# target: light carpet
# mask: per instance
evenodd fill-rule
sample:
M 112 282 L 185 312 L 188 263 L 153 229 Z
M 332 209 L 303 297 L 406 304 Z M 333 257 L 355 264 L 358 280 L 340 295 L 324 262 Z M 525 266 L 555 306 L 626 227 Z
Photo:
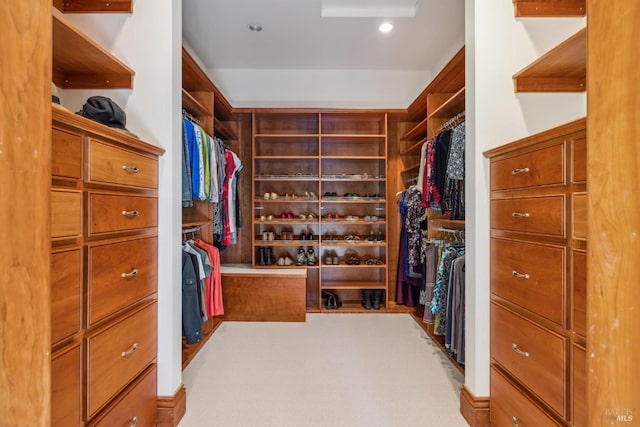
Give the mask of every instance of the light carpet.
M 464 379 L 408 314 L 308 314 L 306 323 L 224 322 L 182 374 L 187 392 L 187 412 L 178 427 L 343 427 L 468 426 L 459 411 L 459 395 Z

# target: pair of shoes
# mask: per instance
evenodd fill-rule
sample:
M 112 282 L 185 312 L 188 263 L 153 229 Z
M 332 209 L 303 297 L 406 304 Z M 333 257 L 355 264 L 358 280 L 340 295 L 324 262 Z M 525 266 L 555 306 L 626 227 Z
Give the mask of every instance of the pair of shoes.
M 357 193 L 346 193 L 345 192 L 344 197 L 349 198 L 357 198 L 361 196 Z
M 382 265 L 382 260 L 374 258 L 370 258 L 365 261 L 365 264 L 370 265 Z
M 266 200 L 275 200 L 279 198 L 279 196 L 277 193 L 271 192 L 272 193 L 267 192 L 265 194 L 264 192 L 263 198 Z
M 325 192 L 323 196 L 324 197 L 337 197 L 337 193 L 335 192 Z
M 262 234 L 262 241 L 272 241 L 275 239 L 275 235 L 273 231 L 263 231 Z
M 288 241 L 293 240 L 293 231 L 288 231 L 282 230 L 282 231 L 280 235 L 280 239 L 283 240 Z
M 324 291 L 322 291 L 322 298 L 326 308 L 331 310 L 335 310 L 339 309 L 342 305 L 342 301 L 338 295 L 332 292 Z
M 308 240 L 312 241 L 314 240 L 314 236 L 313 232 L 309 232 L 308 235 L 306 232 L 302 232 L 300 236 L 300 240 Z
M 280 216 L 280 219 L 292 219 L 294 218 L 292 213 L 288 212 L 290 213 L 282 212 Z
M 260 221 L 270 221 L 274 219 L 274 216 L 270 214 L 271 215 L 261 215 L 260 217 Z
M 317 215 L 313 213 L 310 213 L 306 215 L 305 214 L 301 214 L 297 217 L 302 221 L 307 220 L 313 221 L 313 220 L 317 219 Z
M 347 250 L 344 255 L 345 260 L 346 264 L 351 265 L 360 265 L 361 262 L 356 252 L 352 250 Z
M 280 257 L 277 262 L 277 265 L 282 266 L 290 266 L 293 264 L 293 260 L 288 256 L 283 256 L 285 257 Z
M 311 266 L 315 266 L 317 263 L 317 258 L 314 249 L 310 248 L 306 251 L 301 247 L 298 251 L 296 258 L 296 266 L 302 266 L 306 265 Z
M 326 251 L 325 253 L 324 260 L 324 264 L 327 265 L 339 265 L 339 259 L 335 251 Z
M 364 195 L 364 197 L 373 198 L 381 198 L 381 195 L 378 193 L 368 193 Z
M 272 248 L 270 247 L 258 247 L 258 257 L 257 264 L 263 266 L 268 265 L 272 265 L 273 263 L 273 257 Z
M 315 193 L 311 191 L 312 192 L 309 192 L 305 191 L 304 199 L 315 200 L 317 199 L 317 197 Z
M 368 215 L 364 217 L 364 221 L 369 221 L 374 222 L 378 221 L 379 218 L 376 216 L 375 215 L 371 216 Z
M 368 289 L 362 289 L 362 305 L 365 310 L 369 310 L 373 308 L 375 310 L 379 310 L 381 307 L 381 302 L 384 290 L 380 289 L 374 289 L 376 290 Z

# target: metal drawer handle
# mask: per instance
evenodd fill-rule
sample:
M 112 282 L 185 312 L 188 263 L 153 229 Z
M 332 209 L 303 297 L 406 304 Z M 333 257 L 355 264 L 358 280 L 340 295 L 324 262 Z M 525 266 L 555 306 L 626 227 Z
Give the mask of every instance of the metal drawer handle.
M 139 345 L 136 343 L 134 343 L 130 349 L 121 353 L 121 357 L 124 358 L 130 355 L 136 351 L 138 349 Z
M 121 276 L 122 278 L 126 279 L 135 277 L 138 273 L 138 269 L 133 269 L 131 272 L 127 273 L 122 273 Z
M 530 213 L 526 212 L 524 213 L 516 212 L 512 212 L 512 217 L 517 218 L 526 218 L 530 217 Z
M 517 418 L 514 416 L 512 416 L 512 420 L 511 418 L 513 425 L 513 427 L 519 427 L 519 424 Z
M 132 418 L 131 427 L 135 427 L 136 426 L 138 421 L 138 417 L 136 416 L 135 416 Z
M 139 215 L 139 211 L 135 211 L 135 210 L 133 211 L 122 211 L 121 214 L 126 217 L 130 218 L 135 217 Z
M 512 273 L 513 276 L 517 278 L 529 279 L 530 277 L 530 275 L 528 274 L 524 274 L 516 272 L 518 271 L 513 270 Z
M 122 169 L 127 172 L 132 173 L 137 173 L 139 172 L 139 168 L 135 166 L 122 165 Z
M 527 173 L 531 170 L 527 167 L 523 168 L 517 168 L 512 170 L 512 174 L 515 175 L 522 173 Z
M 512 343 L 512 349 L 517 353 L 525 357 L 530 357 L 530 356 L 529 352 L 521 350 L 516 343 Z

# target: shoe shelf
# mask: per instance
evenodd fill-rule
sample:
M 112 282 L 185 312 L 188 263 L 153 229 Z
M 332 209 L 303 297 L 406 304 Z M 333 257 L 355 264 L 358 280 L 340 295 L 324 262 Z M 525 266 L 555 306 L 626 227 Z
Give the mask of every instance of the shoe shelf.
M 328 309 L 323 305 L 320 309 L 320 313 L 353 313 L 376 312 L 386 312 L 386 307 L 384 303 L 381 304 L 381 308 L 378 310 L 365 310 L 362 306 L 360 302 L 346 301 L 348 302 L 343 302 L 341 307 L 337 309 Z
M 253 195 L 254 266 L 261 268 L 289 268 L 277 264 L 277 259 L 289 257 L 296 267 L 299 248 L 313 250 L 319 264 L 305 267 L 313 269 L 307 280 L 307 311 L 322 311 L 321 291 L 328 282 L 344 285 L 336 291 L 347 304 L 353 302 L 352 310 L 361 310 L 359 291 L 370 284 L 376 289 L 387 290 L 386 241 L 367 242 L 369 230 L 387 235 L 387 200 L 387 120 L 386 113 L 375 111 L 336 111 L 282 110 L 272 109 L 253 112 L 253 168 L 255 175 L 253 183 Z M 281 230 L 298 234 L 310 232 L 316 236 L 315 240 L 262 240 L 263 232 L 274 232 L 278 234 Z M 348 236 L 361 235 L 362 242 L 327 241 L 319 237 L 328 232 Z M 259 265 L 261 253 L 270 248 L 272 265 Z M 322 264 L 327 252 L 339 259 L 339 264 Z M 361 265 L 350 265 L 345 262 L 352 255 L 361 259 Z M 311 214 L 318 216 L 313 221 L 296 219 L 298 215 Z M 366 259 L 379 259 L 381 264 L 366 265 Z M 368 281 L 360 281 L 364 270 L 358 267 L 366 268 Z M 279 218 L 283 211 L 287 214 L 291 211 L 292 219 Z M 327 215 L 338 215 L 341 219 L 319 219 Z M 365 217 L 378 217 L 376 221 L 364 221 Z M 302 195 L 295 198 L 286 198 L 288 194 Z M 314 198 L 303 197 L 307 193 L 314 194 Z M 273 220 L 263 219 L 273 214 Z M 261 196 L 268 193 L 270 197 L 266 199 Z M 354 215 L 359 219 L 345 219 Z M 322 197 L 324 193 L 336 195 Z
M 386 283 L 382 282 L 360 281 L 327 281 L 322 284 L 322 289 L 330 290 L 331 289 L 352 289 L 356 290 L 365 289 L 386 289 Z

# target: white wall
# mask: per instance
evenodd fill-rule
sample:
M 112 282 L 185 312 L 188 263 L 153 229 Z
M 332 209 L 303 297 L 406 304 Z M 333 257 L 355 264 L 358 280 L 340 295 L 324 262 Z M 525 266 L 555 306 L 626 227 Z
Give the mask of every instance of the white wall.
M 234 107 L 270 107 L 349 108 L 370 108 L 405 109 L 426 86 L 432 77 L 431 71 L 368 70 L 279 70 L 237 69 L 207 69 L 208 75 Z
M 467 138 L 466 155 L 467 260 L 466 329 L 466 364 L 465 379 L 467 387 L 477 396 L 489 396 L 489 255 L 489 187 L 488 162 L 481 153 L 487 150 L 581 117 L 586 116 L 586 95 L 550 93 L 538 94 L 514 94 L 512 76 L 554 46 L 585 26 L 585 18 L 514 18 L 512 3 L 504 0 L 466 0 L 466 56 L 467 60 L 466 107 Z
M 181 50 L 182 35 L 181 2 L 177 0 L 135 0 L 133 14 L 64 15 L 70 22 L 130 67 L 136 72 L 133 90 L 64 90 L 61 96 L 63 105 L 73 111 L 78 111 L 89 96 L 96 95 L 108 96 L 124 109 L 127 115 L 127 128 L 144 140 L 164 148 L 167 152 L 160 158 L 159 179 L 159 228 L 158 290 L 159 308 L 158 331 L 158 395 L 171 396 L 182 383 L 181 352 L 181 262 L 180 243 L 181 209 L 180 205 L 181 195 Z

